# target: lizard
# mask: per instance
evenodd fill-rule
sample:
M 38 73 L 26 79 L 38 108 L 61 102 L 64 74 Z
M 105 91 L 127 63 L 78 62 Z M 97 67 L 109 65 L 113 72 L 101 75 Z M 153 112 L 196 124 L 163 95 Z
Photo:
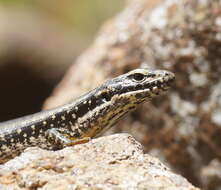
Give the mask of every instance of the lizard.
M 168 90 L 175 79 L 175 75 L 171 72 L 164 70 L 158 70 L 138 68 L 127 73 L 106 81 L 99 86 L 76 99 L 69 102 L 64 105 L 48 110 L 43 111 L 16 119 L 11 120 L 0 123 L 0 163 L 4 163 L 23 152 L 27 147 L 38 146 L 41 148 L 49 150 L 58 150 L 65 147 L 87 142 L 92 138 L 97 136 L 101 133 L 117 123 L 121 118 L 137 108 L 141 103 L 146 101 L 155 96 L 159 95 Z

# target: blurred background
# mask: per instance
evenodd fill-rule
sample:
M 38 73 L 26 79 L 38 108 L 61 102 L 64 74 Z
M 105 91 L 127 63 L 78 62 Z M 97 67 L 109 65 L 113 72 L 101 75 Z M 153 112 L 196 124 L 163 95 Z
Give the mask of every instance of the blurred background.
M 113 16 L 122 9 L 125 1 L 121 0 L 104 1 L 102 0 L 88 0 L 74 1 L 66 0 L 62 1 L 56 0 L 0 0 L 0 103 L 1 107 L 0 112 L 0 122 L 39 111 L 45 98 L 49 96 L 53 88 L 61 79 L 67 69 L 80 53 L 92 42 L 99 27 L 104 21 Z
M 59 85 L 43 106 L 47 109 L 57 106 L 90 89 L 108 77 L 116 76 L 143 65 L 170 70 L 176 74 L 176 83 L 169 93 L 141 106 L 136 112 L 130 114 L 115 127 L 111 129 L 109 133 L 126 132 L 133 135 L 143 145 L 144 151 L 158 158 L 178 173 L 186 177 L 189 181 L 205 190 L 221 190 L 221 77 L 221 0 L 198 0 L 194 1 L 184 0 L 175 1 L 167 0 L 139 0 L 127 1 L 128 5 L 124 8 L 125 1 L 114 0 L 110 1 L 98 0 L 65 1 L 51 0 L 0 0 L 0 122 L 36 112 L 41 110 L 43 102 L 51 93 L 55 86 Z M 105 22 L 95 44 L 92 43 L 100 27 Z M 118 13 L 120 13 L 118 17 L 111 21 L 107 21 Z M 60 84 L 59 82 L 67 71 L 69 71 Z M 81 59 L 75 60 L 83 52 Z M 68 69 L 72 63 L 76 63 L 69 70 Z M 89 51 L 84 51 L 89 47 Z

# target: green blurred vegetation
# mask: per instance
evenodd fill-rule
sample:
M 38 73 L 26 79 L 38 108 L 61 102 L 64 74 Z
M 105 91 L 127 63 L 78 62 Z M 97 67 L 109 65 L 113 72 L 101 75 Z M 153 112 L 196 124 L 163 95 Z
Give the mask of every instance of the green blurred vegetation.
M 124 0 L 113 0 L 109 1 L 101 0 L 80 0 L 76 1 L 72 0 L 62 0 L 64 1 L 58 0 L 0 0 L 0 5 L 12 5 L 15 7 L 20 7 L 29 9 L 33 9 L 41 12 L 60 21 L 64 24 L 77 32 L 87 36 L 87 35 L 92 36 L 97 30 L 102 23 L 107 19 L 113 16 L 122 9 L 124 4 Z

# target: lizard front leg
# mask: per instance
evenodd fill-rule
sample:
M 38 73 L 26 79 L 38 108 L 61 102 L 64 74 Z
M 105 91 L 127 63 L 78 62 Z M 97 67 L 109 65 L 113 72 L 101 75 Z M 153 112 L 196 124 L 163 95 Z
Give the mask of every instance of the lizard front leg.
M 71 136 L 70 132 L 67 131 L 69 130 L 61 130 L 57 128 L 53 128 L 46 131 L 46 136 L 49 141 L 51 141 L 56 144 L 57 147 L 58 145 L 58 148 L 63 148 L 68 146 L 72 146 L 78 144 L 82 144 L 90 141 L 91 138 L 89 137 L 82 137 L 78 138 Z

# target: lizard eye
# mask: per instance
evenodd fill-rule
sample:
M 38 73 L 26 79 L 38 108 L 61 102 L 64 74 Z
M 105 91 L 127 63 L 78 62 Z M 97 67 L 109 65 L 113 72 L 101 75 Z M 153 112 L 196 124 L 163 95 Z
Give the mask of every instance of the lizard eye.
M 141 73 L 136 73 L 131 76 L 133 80 L 137 81 L 138 82 L 139 82 L 145 79 L 145 75 Z

